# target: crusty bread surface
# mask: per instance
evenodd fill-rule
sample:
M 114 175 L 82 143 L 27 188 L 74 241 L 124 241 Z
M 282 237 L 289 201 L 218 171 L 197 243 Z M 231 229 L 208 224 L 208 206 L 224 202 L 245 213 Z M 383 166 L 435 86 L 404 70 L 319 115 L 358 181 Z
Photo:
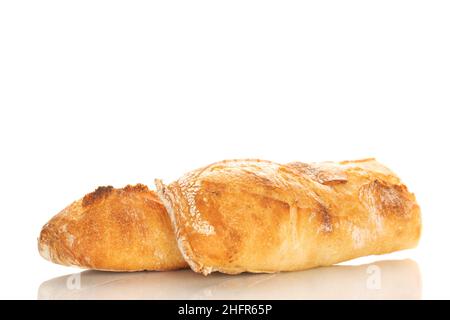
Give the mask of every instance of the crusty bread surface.
M 177 246 L 175 236 L 166 210 L 155 193 L 142 184 L 118 189 L 111 187 L 101 187 L 79 200 L 74 202 L 55 216 L 43 227 L 38 240 L 38 248 L 41 255 L 46 259 L 55 263 L 91 269 L 114 271 L 167 270 L 178 269 L 188 267 Z
M 244 272 L 271 272 L 301 270 L 319 266 L 326 266 L 362 256 L 387 253 L 416 246 L 421 232 L 420 209 L 414 196 L 392 171 L 373 159 L 337 162 L 309 163 L 295 162 L 283 165 L 268 161 L 251 160 L 229 160 L 216 163 L 188 173 L 173 183 L 166 185 L 160 180 L 156 180 L 158 193 L 168 211 L 174 226 L 179 247 L 184 258 L 194 271 L 206 274 L 216 271 L 232 274 Z

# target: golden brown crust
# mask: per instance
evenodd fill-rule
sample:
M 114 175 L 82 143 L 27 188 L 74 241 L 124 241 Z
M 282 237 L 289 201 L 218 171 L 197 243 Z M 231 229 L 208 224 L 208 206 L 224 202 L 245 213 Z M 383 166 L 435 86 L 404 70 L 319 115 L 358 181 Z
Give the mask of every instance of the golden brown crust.
M 420 210 L 415 198 L 391 171 L 373 159 L 335 163 L 331 162 L 306 164 L 297 162 L 283 165 L 267 161 L 251 160 L 230 160 L 219 162 L 189 173 L 167 186 L 157 179 L 158 193 L 168 211 L 175 228 L 179 247 L 184 257 L 193 270 L 207 274 L 214 271 L 229 273 L 252 272 L 271 272 L 297 270 L 329 265 L 365 255 L 378 254 L 414 247 L 419 240 L 421 227 Z
M 92 269 L 116 271 L 161 270 L 170 270 L 188 267 L 177 248 L 175 237 L 166 210 L 154 192 L 150 190 L 144 185 L 139 184 L 134 186 L 127 186 L 122 189 L 115 189 L 111 186 L 98 188 L 93 192 L 74 202 L 53 218 L 43 227 L 39 239 L 39 251 L 44 258 L 56 263 Z
M 114 188 L 111 186 L 99 186 L 95 191 L 90 193 L 86 195 L 82 198 L 82 205 L 83 207 L 87 207 L 94 204 L 96 202 L 98 202 L 105 198 L 113 192 Z

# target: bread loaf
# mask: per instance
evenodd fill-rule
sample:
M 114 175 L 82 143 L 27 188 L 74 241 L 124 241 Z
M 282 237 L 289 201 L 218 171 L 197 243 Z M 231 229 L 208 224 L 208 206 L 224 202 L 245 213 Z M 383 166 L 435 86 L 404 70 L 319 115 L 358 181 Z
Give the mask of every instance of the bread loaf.
M 421 227 L 420 210 L 414 196 L 393 172 L 373 159 L 355 161 L 329 162 L 308 164 L 296 162 L 283 165 L 268 161 L 256 160 L 232 160 L 219 162 L 191 172 L 169 185 L 164 185 L 162 181 L 156 180 L 158 193 L 168 211 L 174 226 L 179 247 L 185 259 L 193 270 L 206 275 L 215 271 L 233 274 L 244 272 L 271 272 L 299 270 L 320 266 L 325 266 L 362 256 L 387 253 L 416 246 L 420 237 Z
M 112 187 L 100 187 L 94 192 L 71 204 L 47 223 L 42 229 L 38 242 L 39 253 L 46 259 L 55 263 L 91 269 L 114 271 L 165 270 L 184 268 L 188 266 L 179 252 L 167 212 L 155 193 L 143 185 L 139 184 L 135 186 L 128 186 L 122 189 L 116 189 Z

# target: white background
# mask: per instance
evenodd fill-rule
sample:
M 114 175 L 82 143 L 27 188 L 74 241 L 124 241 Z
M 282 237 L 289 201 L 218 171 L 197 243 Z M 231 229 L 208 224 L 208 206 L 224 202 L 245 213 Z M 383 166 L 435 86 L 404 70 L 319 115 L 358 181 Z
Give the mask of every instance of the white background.
M 99 185 L 121 186 L 139 182 L 151 185 L 155 177 L 169 181 L 189 170 L 226 158 L 261 158 L 280 162 L 338 160 L 375 157 L 393 169 L 416 195 L 422 209 L 424 229 L 419 248 L 392 255 L 415 259 L 421 270 L 423 298 L 450 298 L 449 252 L 450 234 L 449 190 L 450 172 L 449 166 L 450 48 L 450 2 L 444 1 L 90 1 L 0 1 L 0 253 L 0 298 L 36 298 L 39 285 L 44 281 L 78 270 L 51 264 L 38 255 L 36 242 L 41 226 L 62 208 Z

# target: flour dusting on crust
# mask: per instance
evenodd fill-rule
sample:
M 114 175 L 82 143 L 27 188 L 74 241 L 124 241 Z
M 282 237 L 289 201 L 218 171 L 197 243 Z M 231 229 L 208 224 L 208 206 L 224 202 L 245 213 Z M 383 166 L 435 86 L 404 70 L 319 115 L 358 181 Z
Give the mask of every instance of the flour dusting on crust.
M 204 267 L 198 263 L 193 259 L 193 252 L 189 242 L 186 238 L 181 232 L 180 227 L 176 220 L 174 209 L 174 206 L 177 201 L 175 199 L 173 193 L 167 190 L 167 188 L 161 180 L 155 178 L 155 184 L 157 188 L 157 193 L 161 201 L 164 205 L 167 211 L 173 227 L 175 231 L 177 244 L 180 251 L 183 257 L 190 267 L 190 268 L 196 272 L 201 272 L 206 275 L 211 272 L 205 273 L 204 271 Z
M 194 182 L 188 182 L 189 179 L 180 179 L 179 184 L 181 191 L 183 195 L 187 201 L 189 209 L 190 217 L 189 221 L 193 229 L 199 233 L 205 235 L 215 235 L 215 230 L 213 226 L 209 224 L 206 220 L 202 219 L 202 216 L 197 207 L 196 202 L 196 196 L 201 186 L 195 179 Z

